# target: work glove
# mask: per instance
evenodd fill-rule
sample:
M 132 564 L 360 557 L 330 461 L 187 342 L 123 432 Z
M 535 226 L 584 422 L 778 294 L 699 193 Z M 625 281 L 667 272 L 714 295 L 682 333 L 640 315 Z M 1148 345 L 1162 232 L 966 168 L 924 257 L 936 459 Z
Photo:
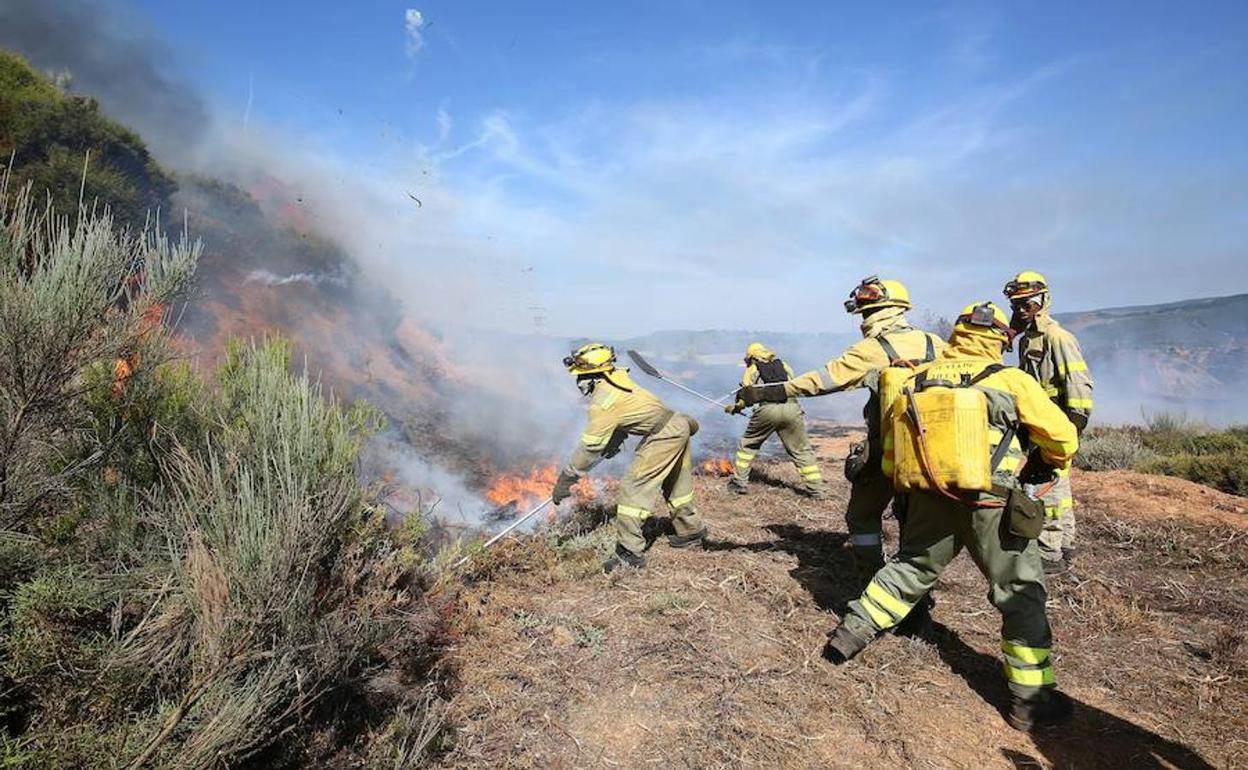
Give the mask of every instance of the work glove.
M 751 406 L 761 403 L 783 403 L 787 401 L 788 397 L 783 383 L 773 383 L 760 386 L 752 385 L 744 386 L 738 389 L 735 395 L 735 403 L 725 409 L 730 413 L 736 414 Z
M 571 496 L 573 485 L 579 480 L 578 476 L 566 470 L 560 472 L 551 494 L 552 502 L 557 506 L 564 500 Z
M 616 430 L 612 434 L 608 442 L 602 452 L 603 457 L 609 459 L 617 455 L 621 449 L 628 435 L 626 431 Z
M 1037 487 L 1051 483 L 1057 479 L 1057 470 L 1051 465 L 1045 461 L 1037 449 L 1033 449 L 1029 454 L 1022 471 L 1019 476 L 1019 480 L 1022 484 Z

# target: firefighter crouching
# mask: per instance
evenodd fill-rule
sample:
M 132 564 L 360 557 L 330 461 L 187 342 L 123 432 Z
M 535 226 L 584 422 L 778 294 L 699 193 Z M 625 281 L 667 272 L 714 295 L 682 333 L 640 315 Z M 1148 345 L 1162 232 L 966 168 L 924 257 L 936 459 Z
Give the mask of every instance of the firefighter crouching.
M 1044 522 L 1043 504 L 1022 492 L 1022 483 L 1050 484 L 1057 469 L 1066 469 L 1079 446 L 1075 427 L 1030 375 L 1002 364 L 1003 353 L 1014 334 L 1004 313 L 990 302 L 967 307 L 955 324 L 949 347 L 934 363 L 918 368 L 886 411 L 883 467 L 907 502 L 908 511 L 898 554 L 874 576 L 830 637 L 823 654 L 837 665 L 857 655 L 875 636 L 900 622 L 931 588 L 945 568 L 964 547 L 990 583 L 989 598 L 1002 615 L 1002 649 L 1011 702 L 1007 717 L 1013 727 L 1024 730 L 1064 721 L 1072 711 L 1070 701 L 1055 689 L 1043 570 L 1037 540 Z
M 615 520 L 616 546 L 614 554 L 603 564 L 607 572 L 621 566 L 644 567 L 646 542 L 641 529 L 660 493 L 669 505 L 675 534 L 668 536 L 669 545 L 676 548 L 700 546 L 708 531 L 695 507 L 690 442 L 699 427 L 693 418 L 669 409 L 656 396 L 633 382 L 626 369 L 617 368 L 614 349 L 598 343 L 589 343 L 563 360 L 568 371 L 575 376 L 578 388 L 589 399 L 588 424 L 567 465 L 561 471 L 551 495 L 556 505 L 571 495 L 572 486 L 585 474 L 600 456 L 613 457 L 629 435 L 641 436 L 632 465 L 619 483 Z
M 1081 434 L 1090 419 L 1093 403 L 1094 384 L 1077 339 L 1051 317 L 1051 297 L 1045 276 L 1035 271 L 1025 271 L 1018 274 L 1005 285 L 1004 292 L 1014 310 L 1011 324 L 1021 332 L 1018 341 L 1019 368 L 1036 379 L 1053 402 L 1062 409 Z M 1044 531 L 1039 540 L 1046 573 L 1053 574 L 1063 572 L 1071 566 L 1076 550 L 1076 528 L 1073 495 L 1068 470 L 1059 471 L 1059 480 L 1044 497 L 1047 517 Z
M 894 499 L 893 486 L 880 470 L 882 454 L 879 388 L 881 371 L 893 367 L 912 367 L 932 360 L 946 345 L 937 336 L 913 327 L 905 314 L 912 306 L 909 292 L 901 282 L 872 276 L 863 280 L 851 292 L 845 306 L 847 313 L 862 315 L 861 330 L 863 338 L 818 370 L 808 372 L 783 384 L 744 387 L 738 392 L 736 410 L 761 402 L 782 402 L 794 397 L 810 397 L 862 388 L 870 390 L 864 410 L 868 440 L 853 450 L 846 464 L 846 475 L 852 485 L 846 513 L 847 527 L 860 581 L 863 585 L 884 563 L 881 534 L 883 513 Z
M 803 483 L 805 493 L 815 499 L 827 498 L 827 491 L 806 428 L 804 412 L 795 398 L 791 397 L 782 403 L 760 403 L 755 406 L 744 434 L 739 443 L 735 459 L 735 473 L 728 483 L 729 490 L 743 494 L 747 491 L 751 466 L 761 448 L 773 433 L 778 434 Z M 742 378 L 742 386 L 783 383 L 794 377 L 792 369 L 773 352 L 756 341 L 747 347 L 744 360 L 746 368 Z

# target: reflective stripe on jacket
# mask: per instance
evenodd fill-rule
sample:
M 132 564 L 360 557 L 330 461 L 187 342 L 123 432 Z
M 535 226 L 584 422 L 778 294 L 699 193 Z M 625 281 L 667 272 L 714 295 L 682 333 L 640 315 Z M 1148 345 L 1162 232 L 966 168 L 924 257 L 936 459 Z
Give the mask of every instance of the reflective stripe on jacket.
M 1036 319 L 1032 326 L 1019 337 L 1019 367 L 1038 382 L 1048 395 L 1081 429 L 1087 422 L 1092 412 L 1094 383 L 1078 342 L 1074 335 L 1064 328 L 1047 313 L 1043 312 Z

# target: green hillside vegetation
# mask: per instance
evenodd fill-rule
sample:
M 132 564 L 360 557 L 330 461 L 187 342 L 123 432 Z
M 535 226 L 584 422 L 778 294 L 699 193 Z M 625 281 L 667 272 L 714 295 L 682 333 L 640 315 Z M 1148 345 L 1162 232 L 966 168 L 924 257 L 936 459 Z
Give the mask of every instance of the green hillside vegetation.
M 177 189 L 176 181 L 155 162 L 138 134 L 102 116 L 95 99 L 67 94 L 17 55 L 0 49 L 0 164 L 7 166 L 12 158 L 14 184 L 32 183 L 38 196 L 47 191 L 58 210 L 67 213 L 76 211 L 81 189 L 86 205 L 97 202 L 109 205 L 117 222 L 137 227 L 142 225 L 150 213 L 168 205 L 170 195 Z M 89 172 L 83 189 L 84 161 L 89 150 Z
M 152 318 L 185 295 L 199 256 L 199 244 L 170 241 L 156 232 L 126 235 L 103 210 L 70 220 L 56 217 L 27 187 L 13 194 L 12 186 L 0 205 L 0 766 L 25 768 L 118 767 L 322 766 L 331 761 L 411 766 L 440 736 L 440 693 L 435 684 L 443 614 L 432 590 L 435 581 L 418 516 L 394 532 L 356 477 L 361 444 L 379 422 L 371 408 L 339 405 L 305 375 L 292 373 L 291 349 L 286 344 L 234 345 L 216 374 L 205 380 L 175 359 L 164 331 Z
M 1108 470 L 1127 469 L 1179 477 L 1210 486 L 1231 494 L 1248 496 L 1248 427 L 1243 426 L 1215 429 L 1172 414 L 1162 413 L 1150 417 L 1144 426 L 1100 427 L 1091 429 L 1084 438 L 1076 463 L 1086 470 Z

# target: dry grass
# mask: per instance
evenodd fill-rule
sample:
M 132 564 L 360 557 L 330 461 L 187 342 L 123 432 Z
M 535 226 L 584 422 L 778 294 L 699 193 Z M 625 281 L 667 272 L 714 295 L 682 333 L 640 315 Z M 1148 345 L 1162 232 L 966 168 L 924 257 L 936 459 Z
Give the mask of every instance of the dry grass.
M 1130 519 L 1130 511 L 1082 507 L 1083 551 L 1076 572 L 1052 582 L 1050 601 L 1060 682 L 1078 702 L 1076 720 L 1066 732 L 1032 738 L 1009 730 L 996 710 L 1006 695 L 997 651 L 999 619 L 985 599 L 983 581 L 967 558 L 959 558 L 940 582 L 933 639 L 882 638 L 848 666 L 833 669 L 818 656 L 825 634 L 855 590 L 842 517 L 846 490 L 836 473 L 825 473 L 835 487 L 833 500 L 813 503 L 785 487 L 796 480 L 785 461 L 761 468 L 777 485 L 754 484 L 748 497 L 729 495 L 715 477 L 698 481 L 699 501 L 713 528 L 709 551 L 673 552 L 659 539 L 646 570 L 605 576 L 565 567 L 587 552 L 533 539 L 506 545 L 478 568 L 457 610 L 459 642 L 450 653 L 461 679 L 450 713 L 456 740 L 440 762 L 447 767 L 1179 767 L 1245 767 L 1248 703 L 1243 627 L 1248 617 L 1248 543 L 1241 530 L 1199 516 Z M 832 459 L 845 437 L 824 431 L 818 444 L 826 471 L 834 470 Z M 1082 474 L 1075 495 L 1098 485 L 1098 474 Z

